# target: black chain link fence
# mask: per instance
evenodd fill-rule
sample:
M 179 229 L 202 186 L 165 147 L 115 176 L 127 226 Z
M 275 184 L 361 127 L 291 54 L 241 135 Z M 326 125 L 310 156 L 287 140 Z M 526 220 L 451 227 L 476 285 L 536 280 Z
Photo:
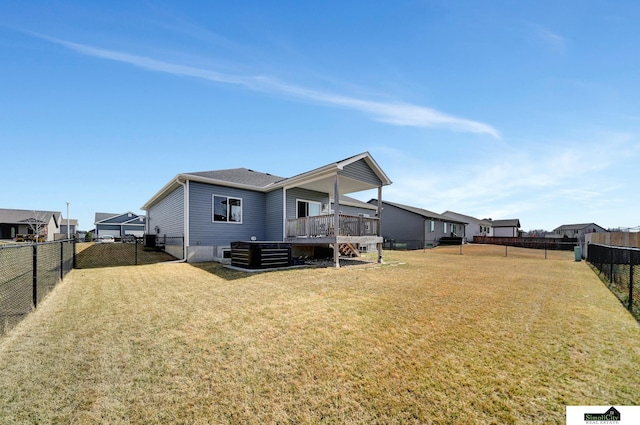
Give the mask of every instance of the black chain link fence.
M 119 242 L 101 243 L 95 243 L 89 242 L 77 244 L 76 268 L 94 268 L 152 264 L 167 261 L 175 260 L 177 257 L 170 254 L 167 250 L 167 246 L 171 246 L 178 251 L 182 251 L 183 243 L 183 237 L 169 238 L 164 238 L 162 241 L 154 239 L 150 244 L 149 238 L 137 238 L 131 237 L 126 238 Z
M 67 273 L 73 268 L 74 252 L 74 242 L 70 240 L 33 244 L 7 245 L 0 245 L 0 335 L 5 334 L 30 313 Z
M 151 264 L 177 259 L 167 251 L 178 253 L 182 251 L 184 241 L 183 237 L 165 238 L 150 245 L 145 244 L 145 238 L 127 237 L 122 242 L 100 243 L 87 242 L 83 243 L 70 240 L 32 244 L 0 244 L 0 336 L 5 334 L 37 307 L 44 298 L 64 277 L 72 268 L 91 268 Z
M 607 285 L 611 292 L 615 294 L 636 319 L 640 322 L 640 270 L 635 268 L 640 262 L 640 249 L 636 248 L 606 246 L 597 244 L 589 244 L 588 251 L 587 260 L 598 272 L 599 276 Z

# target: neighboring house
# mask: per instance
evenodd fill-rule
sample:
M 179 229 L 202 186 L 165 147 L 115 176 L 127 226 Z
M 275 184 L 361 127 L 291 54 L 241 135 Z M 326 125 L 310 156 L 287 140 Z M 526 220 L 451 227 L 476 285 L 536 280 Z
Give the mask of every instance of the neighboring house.
M 339 199 L 339 214 L 350 215 L 356 217 L 377 217 L 377 206 L 359 200 L 342 194 Z M 360 251 L 372 251 L 376 249 L 376 245 L 372 244 L 366 245 L 361 243 L 360 247 Z M 334 198 L 330 197 L 331 209 L 329 213 L 334 213 L 335 204 Z
M 418 249 L 438 246 L 442 237 L 464 237 L 466 222 L 439 214 L 428 210 L 387 201 L 382 201 L 381 219 L 383 223 L 382 234 L 386 240 L 392 241 L 396 245 L 401 244 L 404 249 Z M 368 202 L 373 205 L 378 205 L 377 200 L 373 199 Z
M 11 240 L 34 240 L 37 232 L 39 239 L 45 241 L 53 241 L 55 233 L 59 233 L 61 218 L 61 212 L 8 209 L 0 209 L 0 239 Z
M 493 230 L 493 237 L 520 237 L 520 230 L 521 226 L 519 220 L 520 219 L 506 219 L 504 220 L 490 220 L 491 226 Z
M 609 231 L 594 223 L 585 223 L 583 224 L 574 224 L 562 225 L 558 227 L 553 230 L 553 237 L 560 238 L 573 238 L 580 239 L 585 235 L 591 233 L 603 233 Z
M 475 236 L 480 236 L 484 237 L 493 235 L 492 221 L 488 219 L 481 219 L 447 210 L 441 215 L 465 222 L 467 223 L 465 230 L 465 237 L 468 242 L 473 242 Z
M 383 187 L 392 183 L 369 153 L 367 152 L 288 178 L 281 177 L 242 168 L 178 174 L 148 201 L 141 208 L 147 212 L 147 232 L 161 236 L 182 236 L 185 243 L 178 248 L 164 247 L 173 255 L 191 262 L 221 260 L 230 249 L 231 241 L 275 241 L 292 243 L 293 247 L 318 246 L 340 248 L 345 245 L 357 246 L 375 244 L 381 249 L 382 239 L 379 234 L 379 219 L 375 217 L 353 216 L 340 213 L 340 209 L 331 209 L 331 198 L 339 198 L 344 194 L 378 188 L 379 199 Z M 338 267 L 339 249 L 333 249 L 335 262 Z
M 76 219 L 64 219 L 64 217 L 61 221 L 60 229 L 59 233 L 65 238 L 67 237 L 67 233 L 70 237 L 74 237 L 74 236 L 78 230 L 78 220 Z M 68 228 L 68 234 L 67 232 L 67 227 Z
M 145 233 L 146 216 L 140 215 L 130 212 L 120 214 L 112 213 L 103 213 L 97 212 L 95 215 L 95 232 L 92 236 L 96 239 L 106 235 L 110 235 L 116 238 L 120 238 L 125 235 L 133 235 L 137 237 L 142 237 Z

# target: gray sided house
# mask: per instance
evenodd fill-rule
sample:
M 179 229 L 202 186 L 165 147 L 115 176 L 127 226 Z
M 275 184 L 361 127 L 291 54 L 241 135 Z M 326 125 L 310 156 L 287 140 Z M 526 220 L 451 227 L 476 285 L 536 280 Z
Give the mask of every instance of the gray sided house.
M 61 224 L 59 229 L 59 233 L 56 235 L 56 239 L 66 239 L 68 234 L 70 238 L 76 237 L 78 230 L 78 219 L 69 219 L 61 218 Z
M 462 221 L 467 223 L 464 236 L 468 242 L 473 242 L 475 236 L 479 236 L 484 237 L 493 235 L 492 221 L 488 219 L 478 219 L 474 217 L 462 214 L 447 210 L 442 215 L 453 219 Z
M 29 241 L 37 239 L 44 241 L 53 241 L 55 238 L 54 234 L 59 233 L 61 218 L 61 212 L 9 209 L 0 209 L 0 239 L 16 241 Z
M 379 217 L 354 215 L 331 207 L 331 198 L 339 198 L 345 194 L 377 188 L 380 199 L 383 187 L 392 183 L 369 153 L 367 152 L 288 178 L 281 177 L 244 168 L 178 174 L 148 201 L 141 208 L 147 212 L 147 233 L 169 237 L 184 236 L 184 247 L 175 248 L 171 254 L 188 262 L 221 261 L 232 242 L 253 241 L 290 242 L 294 247 L 315 246 L 333 247 L 334 259 L 338 266 L 339 251 L 344 246 L 356 247 L 373 244 L 381 248 L 382 239 L 379 234 Z
M 584 235 L 591 233 L 601 233 L 608 232 L 608 230 L 594 223 L 584 223 L 582 224 L 572 224 L 562 225 L 553 230 L 553 236 L 560 238 L 575 238 L 581 240 L 583 240 Z
M 464 238 L 466 222 L 423 209 L 382 200 L 381 218 L 384 224 L 382 231 L 383 237 L 397 247 L 401 245 L 405 249 L 418 249 L 434 247 L 440 244 L 441 238 L 452 237 Z M 374 205 L 378 205 L 377 200 L 373 199 L 368 202 Z
M 99 238 L 106 235 L 110 235 L 116 238 L 120 238 L 126 235 L 133 235 L 137 237 L 142 237 L 145 233 L 145 229 L 146 217 L 143 215 L 139 215 L 132 212 L 128 212 L 120 214 L 114 213 L 103 213 L 97 212 L 95 215 L 95 233 L 94 238 Z
M 506 219 L 504 220 L 491 220 L 491 225 L 493 229 L 493 237 L 520 237 L 520 230 L 521 226 L 519 220 L 520 219 Z

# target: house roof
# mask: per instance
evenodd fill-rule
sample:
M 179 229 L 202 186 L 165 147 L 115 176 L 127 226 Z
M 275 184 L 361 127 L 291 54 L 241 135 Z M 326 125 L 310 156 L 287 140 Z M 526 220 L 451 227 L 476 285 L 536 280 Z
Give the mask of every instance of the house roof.
M 259 172 L 245 168 L 235 168 L 233 169 L 229 169 L 197 172 L 185 173 L 187 175 L 202 177 L 209 179 L 251 186 L 258 188 L 264 188 L 272 184 L 285 179 L 284 177 L 277 176 L 266 173 Z
M 106 213 L 96 212 L 94 224 L 99 224 L 107 222 L 115 218 L 121 217 L 127 215 L 128 220 L 120 221 L 116 221 L 106 224 L 114 224 L 118 225 L 131 223 L 134 224 L 141 224 L 139 223 L 133 223 L 137 221 L 144 223 L 145 215 L 137 214 L 129 211 L 124 213 Z
M 567 230 L 581 230 L 591 226 L 596 226 L 602 228 L 602 227 L 594 223 L 583 223 L 581 224 L 574 224 L 562 225 L 553 230 L 554 232 L 558 231 Z
M 491 220 L 490 222 L 492 227 L 513 227 L 520 228 L 521 226 L 519 220 L 520 219 L 505 219 L 503 220 Z
M 464 220 L 468 220 L 468 223 L 475 222 L 480 223 L 484 225 L 490 226 L 492 225 L 492 221 L 491 220 L 483 219 L 478 219 L 472 216 L 470 216 L 458 213 L 448 210 L 444 212 L 441 214 L 445 216 L 452 217 L 451 216 L 460 218 Z
M 78 224 L 78 220 L 76 219 L 61 219 L 61 223 L 59 224 L 62 225 L 60 226 L 69 224 L 72 226 L 77 226 Z
M 383 205 L 390 205 L 407 211 L 421 216 L 426 218 L 430 218 L 453 223 L 469 224 L 463 221 L 456 220 L 446 216 L 424 209 L 405 205 L 393 202 L 382 200 Z M 377 204 L 377 199 L 372 199 L 368 202 L 371 204 Z
M 391 184 L 391 181 L 367 151 L 360 154 L 287 178 L 262 173 L 243 168 L 183 173 L 177 175 L 140 208 L 146 210 L 187 181 L 192 181 L 235 188 L 266 192 L 281 188 L 287 189 L 297 187 L 329 193 L 333 192 L 335 176 L 340 175 L 340 193 L 351 193 L 378 187 L 372 183 L 341 174 L 345 168 L 358 161 L 364 161 L 377 178 L 382 186 Z
M 56 224 L 60 223 L 61 212 L 31 210 L 9 209 L 0 209 L 0 223 L 9 224 L 26 224 L 31 220 L 36 219 L 42 222 L 47 223 L 53 218 Z
M 377 210 L 377 206 L 371 204 L 345 195 L 340 195 L 339 200 L 339 205 L 351 206 L 361 208 L 372 210 Z M 329 201 L 334 204 L 334 198 L 332 196 Z

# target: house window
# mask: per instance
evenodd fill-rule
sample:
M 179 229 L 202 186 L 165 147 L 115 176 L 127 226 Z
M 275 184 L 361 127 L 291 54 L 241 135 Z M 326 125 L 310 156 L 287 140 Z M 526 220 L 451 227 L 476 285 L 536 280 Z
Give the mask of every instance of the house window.
M 212 218 L 213 222 L 217 222 L 242 223 L 242 199 L 232 197 L 213 195 L 213 216 Z
M 436 221 L 432 220 L 430 222 L 430 232 L 434 232 L 435 230 L 435 222 Z
M 452 233 L 456 233 L 456 224 L 451 224 L 451 231 Z
M 443 233 L 445 233 L 446 235 L 447 231 L 447 223 L 445 222 L 443 222 Z
M 298 218 L 302 217 L 317 216 L 321 214 L 321 203 L 315 201 L 301 200 L 297 199 L 297 216 Z

